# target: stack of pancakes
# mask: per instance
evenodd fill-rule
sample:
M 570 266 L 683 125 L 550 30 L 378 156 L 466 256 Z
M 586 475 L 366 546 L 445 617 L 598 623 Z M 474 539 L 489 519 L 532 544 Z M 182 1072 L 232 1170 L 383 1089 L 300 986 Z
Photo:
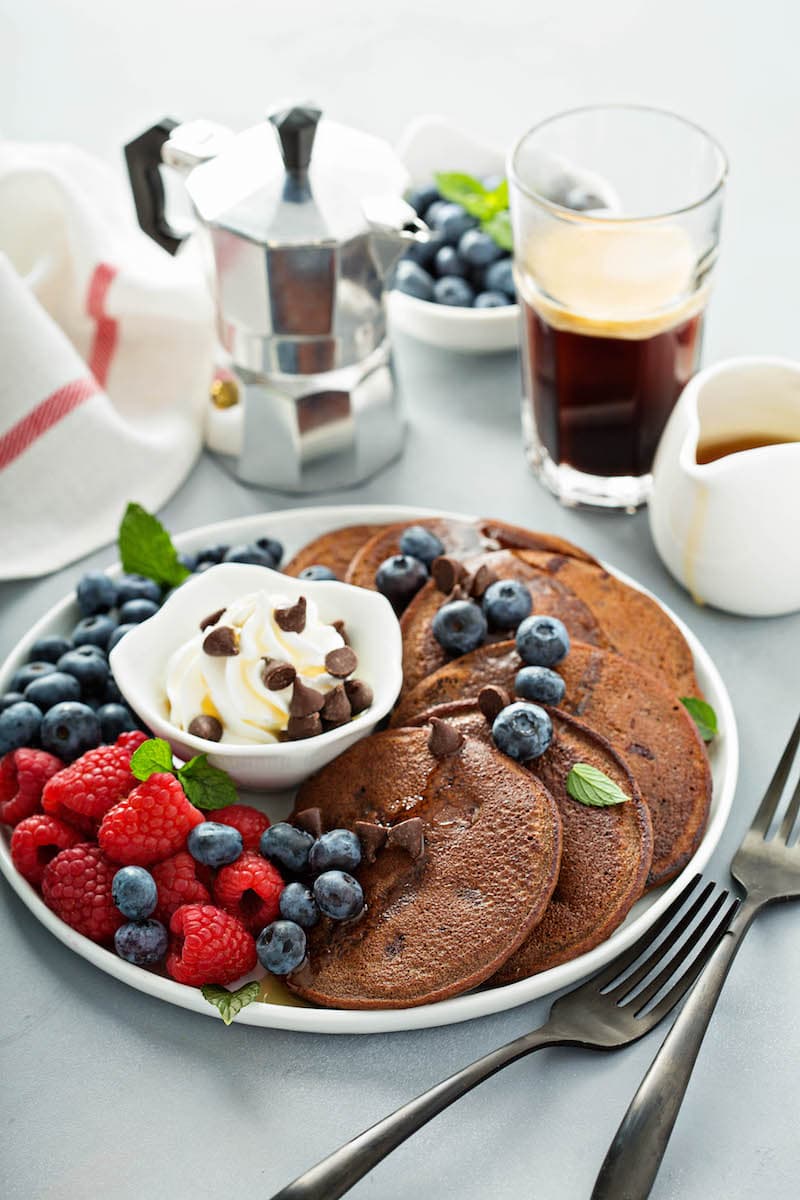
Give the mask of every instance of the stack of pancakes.
M 414 855 L 391 839 L 357 871 L 368 905 L 361 919 L 343 924 L 323 920 L 309 933 L 309 961 L 286 982 L 298 995 L 328 1006 L 351 1008 L 405 1007 L 442 999 L 482 984 L 508 984 L 574 958 L 608 938 L 643 891 L 674 878 L 694 853 L 706 826 L 711 796 L 711 775 L 705 748 L 680 697 L 700 696 L 690 648 L 658 603 L 608 573 L 590 555 L 561 539 L 495 521 L 424 518 L 414 523 L 429 527 L 472 576 L 484 565 L 496 578 L 521 580 L 531 592 L 534 613 L 560 617 L 571 635 L 571 651 L 556 668 L 567 686 L 560 709 L 550 709 L 555 734 L 547 753 L 521 766 L 497 751 L 477 696 L 490 684 L 511 694 L 521 662 L 513 638 L 491 634 L 480 648 L 458 658 L 447 655 L 432 636 L 432 618 L 447 598 L 431 579 L 403 613 L 404 685 L 389 729 L 361 741 L 302 786 L 293 815 L 317 808 L 324 829 L 369 823 L 383 831 L 416 817 L 424 833 L 422 853 Z M 380 562 L 398 551 L 404 525 L 354 526 L 329 533 L 306 546 L 285 568 L 292 575 L 313 563 L 328 565 L 340 579 L 372 589 Z M 565 779 L 574 763 L 589 763 L 615 782 L 630 800 L 610 807 L 586 807 L 568 795 Z M 452 733 L 441 737 L 442 721 Z

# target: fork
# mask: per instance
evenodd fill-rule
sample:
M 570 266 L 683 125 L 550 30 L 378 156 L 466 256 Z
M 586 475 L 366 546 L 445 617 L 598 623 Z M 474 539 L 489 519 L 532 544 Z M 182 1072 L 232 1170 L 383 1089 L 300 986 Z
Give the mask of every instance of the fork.
M 764 907 L 776 901 L 800 897 L 800 843 L 789 844 L 800 811 L 800 779 L 796 785 L 776 834 L 769 837 L 800 743 L 800 721 L 799 717 L 759 808 L 732 861 L 730 871 L 746 895 L 725 934 L 711 956 L 701 978 L 666 1037 L 620 1124 L 597 1178 L 591 1200 L 642 1200 L 649 1195 L 668 1143 L 706 1031 L 732 962 L 753 919 Z
M 699 874 L 651 928 L 603 971 L 556 1000 L 544 1025 L 502 1046 L 431 1088 L 342 1146 L 273 1196 L 271 1200 L 336 1200 L 401 1143 L 456 1100 L 512 1062 L 546 1046 L 574 1046 L 609 1051 L 637 1041 L 670 1012 L 691 987 L 728 926 L 739 902 L 710 881 L 701 888 Z M 656 945 L 661 934 L 668 930 L 662 942 Z

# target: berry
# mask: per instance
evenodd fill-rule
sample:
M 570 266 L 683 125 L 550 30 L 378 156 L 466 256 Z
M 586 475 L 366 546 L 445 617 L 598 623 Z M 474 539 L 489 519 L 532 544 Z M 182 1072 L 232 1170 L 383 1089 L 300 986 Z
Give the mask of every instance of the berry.
M 549 668 L 538 666 L 526 666 L 517 673 L 515 681 L 515 691 L 518 696 L 525 699 L 549 705 L 559 705 L 563 699 L 566 685 L 562 677 Z
M 487 267 L 483 276 L 483 286 L 486 291 L 503 293 L 508 298 L 507 303 L 515 298 L 515 290 L 512 261 L 511 257 L 504 257 L 492 263 Z
M 305 580 L 311 580 L 318 581 L 322 580 L 331 581 L 336 581 L 337 577 L 333 571 L 327 566 L 319 564 L 313 564 L 303 569 L 299 574 L 298 578 Z
M 97 711 L 97 716 L 100 722 L 102 738 L 102 742 L 109 743 L 115 742 L 118 736 L 125 731 L 132 731 L 137 729 L 137 721 L 135 717 L 126 706 L 116 703 L 108 703 L 101 706 Z
M 29 658 L 34 661 L 56 663 L 61 656 L 73 647 L 71 641 L 65 637 L 57 635 L 45 635 L 35 641 L 31 648 Z
M 152 600 L 144 598 L 133 598 L 120 607 L 119 614 L 120 622 L 124 625 L 135 625 L 147 620 L 159 610 L 159 604 Z
M 117 582 L 117 605 L 120 609 L 131 600 L 138 599 L 147 599 L 159 606 L 161 601 L 161 587 L 154 581 L 139 574 L 124 574 Z
M 139 921 L 132 921 L 119 927 L 114 934 L 114 946 L 118 956 L 129 962 L 139 966 L 149 966 L 154 965 L 164 959 L 167 953 L 169 942 L 169 936 L 166 928 L 160 921 L 150 919 Z
M 75 627 L 72 633 L 72 640 L 75 647 L 83 645 L 95 645 L 104 650 L 106 649 L 111 635 L 117 626 L 117 621 L 105 614 L 84 617 Z
M 457 249 L 448 245 L 443 245 L 437 251 L 434 258 L 434 267 L 437 277 L 452 276 L 466 277 L 468 268 Z
M 508 298 L 504 293 L 492 291 L 483 291 L 476 295 L 473 302 L 473 307 L 480 309 L 506 307 L 511 303 Z
M 36 705 L 44 713 L 56 704 L 66 701 L 77 701 L 80 696 L 80 685 L 75 677 L 62 672 L 55 672 L 41 676 L 27 685 L 24 696 L 26 700 Z
M 117 586 L 104 572 L 89 572 L 82 577 L 77 585 L 76 594 L 77 602 L 82 614 L 87 617 L 102 613 L 106 613 L 117 604 Z
M 258 960 L 265 969 L 275 975 L 286 975 L 297 968 L 306 956 L 306 935 L 300 925 L 291 920 L 276 920 L 261 931 L 256 944 Z
M 20 820 L 11 836 L 10 849 L 12 860 L 18 871 L 35 887 L 41 883 L 46 868 L 59 852 L 82 841 L 82 835 L 65 822 L 47 814 L 37 813 Z
M 197 861 L 213 868 L 217 868 L 233 862 L 243 853 L 243 841 L 241 835 L 235 828 L 215 821 L 206 820 L 191 830 L 187 840 L 187 849 Z
M 441 232 L 446 242 L 455 245 L 466 231 L 477 228 L 478 221 L 467 213 L 461 205 L 454 203 L 446 203 L 429 214 L 431 226 Z
M 215 565 L 222 562 L 225 555 L 229 549 L 229 545 L 218 545 L 216 546 L 208 547 L 198 552 L 197 557 L 197 567 L 204 563 Z
M 429 273 L 418 263 L 409 258 L 403 258 L 398 263 L 395 269 L 393 280 L 393 285 L 397 290 L 421 300 L 429 301 L 433 299 L 433 281 Z
M 522 620 L 529 615 L 532 609 L 532 600 L 529 590 L 522 582 L 515 580 L 499 580 L 489 585 L 482 597 L 482 607 L 490 629 L 497 630 L 515 630 Z
M 247 850 L 258 851 L 261 838 L 263 834 L 270 826 L 269 819 L 259 810 L 249 805 L 239 804 L 233 804 L 215 812 L 215 820 L 222 824 L 230 826 L 238 831 L 242 838 L 243 848 Z
M 426 272 L 430 271 L 431 265 L 437 251 L 444 243 L 444 238 L 440 231 L 431 230 L 425 240 L 414 240 L 407 244 L 407 248 L 403 256 L 403 260 L 415 263 L 424 268 Z
M 135 628 L 134 624 L 131 623 L 127 624 L 121 624 L 117 626 L 110 636 L 107 647 L 109 654 L 114 648 L 131 629 Z
M 482 644 L 487 634 L 487 622 L 483 612 L 478 604 L 463 600 L 455 600 L 445 604 L 438 610 L 433 619 L 432 626 L 434 637 L 447 652 L 458 655 L 468 653 Z
M 502 249 L 490 235 L 477 229 L 470 229 L 461 236 L 458 245 L 458 250 L 461 258 L 473 267 L 484 267 L 498 259 L 503 253 Z
M 436 535 L 421 525 L 413 525 L 406 528 L 402 533 L 399 544 L 401 554 L 419 559 L 428 569 L 435 558 L 445 554 L 445 546 Z
M 98 832 L 98 842 L 107 855 L 117 863 L 147 866 L 167 858 L 183 847 L 189 831 L 204 820 L 202 814 L 188 801 L 178 780 L 171 773 L 155 773 L 137 786 L 105 814 Z
M 23 693 L 19 692 L 9 692 L 0 697 L 0 712 L 3 712 L 14 704 L 24 701 L 25 697 Z
M 363 891 L 358 881 L 349 874 L 338 870 L 329 870 L 318 876 L 313 885 L 313 893 L 317 904 L 322 913 L 336 920 L 350 920 L 360 914 L 364 906 Z
M 437 280 L 434 286 L 434 298 L 437 303 L 450 306 L 471 307 L 475 293 L 471 285 L 464 279 L 457 275 L 443 276 Z
M 105 656 L 100 648 L 88 643 L 67 652 L 57 662 L 58 671 L 73 675 L 79 682 L 83 697 L 92 697 L 101 695 L 109 675 L 109 669 Z
M 103 691 L 102 697 L 103 703 L 124 704 L 124 699 L 114 679 L 113 674 L 110 673 Z
M 319 919 L 319 912 L 311 890 L 301 882 L 293 882 L 286 885 L 280 896 L 279 907 L 281 916 L 286 920 L 294 922 L 304 928 L 309 928 L 316 924 Z
M 43 790 L 48 780 L 62 769 L 64 765 L 60 759 L 42 750 L 23 747 L 7 753 L 0 761 L 0 822 L 13 826 L 39 810 Z
M 290 873 L 301 873 L 307 869 L 310 851 L 315 839 L 310 833 L 284 822 L 280 822 L 269 827 L 262 835 L 260 841 L 260 852 L 262 856 Z
M 211 893 L 202 880 L 198 878 L 197 864 L 188 851 L 182 850 L 160 863 L 153 865 L 151 872 L 157 888 L 157 904 L 154 917 L 167 924 L 174 913 L 181 905 L 211 902 Z
M 547 750 L 552 738 L 552 722 L 545 710 L 534 704 L 519 702 L 515 702 L 501 710 L 492 726 L 492 736 L 498 748 L 510 757 L 521 762 L 540 756 Z
M 555 617 L 543 616 L 532 616 L 525 619 L 518 627 L 516 637 L 517 652 L 526 664 L 539 666 L 552 667 L 564 658 L 569 651 L 570 645 L 569 635 L 562 621 Z
M 260 549 L 269 554 L 273 561 L 275 568 L 278 568 L 283 557 L 284 551 L 283 543 L 274 538 L 265 536 L 256 540 L 254 544 Z
M 112 880 L 112 896 L 115 904 L 122 914 L 131 921 L 140 921 L 150 916 L 156 907 L 158 895 L 156 883 L 151 873 L 139 866 L 126 866 L 117 871 Z
M 130 759 L 135 747 L 116 744 L 91 749 L 45 784 L 42 797 L 44 811 L 70 818 L 67 814 L 74 813 L 99 821 L 116 804 L 136 786 L 137 782 L 130 769 Z
M 214 881 L 214 896 L 217 903 L 227 911 L 238 917 L 246 928 L 257 932 L 276 918 L 279 911 L 279 898 L 285 882 L 276 868 L 255 852 L 243 852 L 236 861 L 220 868 Z
M 55 672 L 56 668 L 52 662 L 44 661 L 34 661 L 26 664 L 17 670 L 11 678 L 8 691 L 24 693 L 26 687 L 34 680 L 51 673 Z
M 99 846 L 82 842 L 63 850 L 55 856 L 45 869 L 42 881 L 42 893 L 46 904 L 67 924 L 93 941 L 103 943 L 110 942 L 116 930 L 125 921 L 112 899 L 112 883 L 117 867 L 106 858 Z
M 254 544 L 241 544 L 230 548 L 224 556 L 224 562 L 235 562 L 252 564 L 274 569 L 275 563 L 272 555 Z
M 178 561 L 190 572 L 194 572 L 197 566 L 197 555 L 189 552 L 182 552 L 178 554 Z
M 66 761 L 71 762 L 100 743 L 101 737 L 100 723 L 96 715 L 88 705 L 75 701 L 66 701 L 55 705 L 47 711 L 41 719 L 41 741 L 43 748 L 57 755 Z
M 224 986 L 251 971 L 257 962 L 255 940 L 237 918 L 212 905 L 190 904 L 178 908 L 170 920 L 171 939 L 166 965 L 167 973 L 178 982 L 193 986 L 213 983 Z
M 137 748 L 149 739 L 147 734 L 140 729 L 132 731 L 126 731 L 118 736 L 115 745 L 126 749 L 131 756 Z
M 378 568 L 375 578 L 377 589 L 383 594 L 397 607 L 404 607 L 428 580 L 428 571 L 425 565 L 418 559 L 407 555 L 399 554 L 386 559 Z
M 434 202 L 440 199 L 440 193 L 435 185 L 431 184 L 414 188 L 407 196 L 408 203 L 412 206 L 419 217 L 424 218 L 427 211 Z
M 40 709 L 29 701 L 24 699 L 11 705 L 0 713 L 0 756 L 13 750 L 38 743 L 40 735 L 42 716 Z
M 346 829 L 335 829 L 321 835 L 312 848 L 309 857 L 309 866 L 312 873 L 319 874 L 332 868 L 336 868 L 350 872 L 359 866 L 361 859 L 361 846 L 356 834 Z

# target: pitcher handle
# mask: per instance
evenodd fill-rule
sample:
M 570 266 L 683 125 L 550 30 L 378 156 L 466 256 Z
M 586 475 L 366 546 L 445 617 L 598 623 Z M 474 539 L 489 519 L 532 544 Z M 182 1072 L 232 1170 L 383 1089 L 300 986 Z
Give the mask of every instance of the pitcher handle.
M 166 117 L 125 145 L 124 152 L 138 220 L 142 230 L 164 249 L 174 255 L 184 239 L 176 234 L 167 221 L 165 213 L 165 193 L 159 168 L 162 161 L 161 152 L 163 146 L 179 122 Z

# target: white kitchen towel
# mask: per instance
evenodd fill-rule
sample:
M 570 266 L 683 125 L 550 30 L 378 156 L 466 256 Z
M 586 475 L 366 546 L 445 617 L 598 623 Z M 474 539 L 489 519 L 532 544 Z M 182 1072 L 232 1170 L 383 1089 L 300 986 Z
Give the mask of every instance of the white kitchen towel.
M 161 507 L 188 474 L 201 448 L 214 348 L 213 304 L 200 261 L 190 254 L 169 255 L 137 228 L 123 183 L 105 166 L 75 147 L 0 142 L 0 579 L 36 576 L 56 569 L 113 540 L 127 500 L 135 500 L 152 510 Z

